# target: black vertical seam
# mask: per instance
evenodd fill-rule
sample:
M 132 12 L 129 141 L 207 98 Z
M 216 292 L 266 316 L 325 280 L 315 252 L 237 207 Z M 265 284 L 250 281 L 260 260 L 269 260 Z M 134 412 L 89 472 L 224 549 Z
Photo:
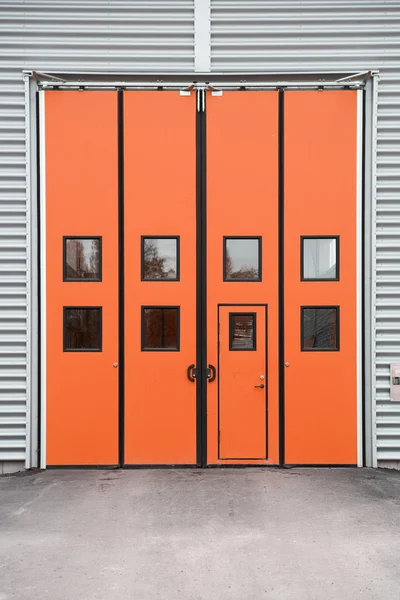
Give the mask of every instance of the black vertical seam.
M 124 312 L 125 308 L 124 287 L 124 114 L 124 99 L 122 90 L 118 90 L 118 314 L 118 327 L 119 331 L 118 346 L 118 456 L 118 460 L 119 466 L 123 466 L 125 460 L 124 453 L 125 419 L 125 339 L 125 325 Z
M 42 357 L 41 356 L 42 343 L 41 336 L 41 324 L 42 320 L 41 315 L 42 302 L 41 295 L 41 276 L 42 278 L 40 257 L 41 249 L 41 231 L 40 222 L 41 216 L 40 195 L 41 191 L 40 172 L 41 165 L 40 160 L 40 111 L 39 100 L 40 98 L 39 91 L 36 91 L 35 97 L 36 103 L 36 153 L 37 183 L 36 190 L 37 196 L 36 200 L 37 204 L 37 254 L 36 258 L 37 262 L 38 286 L 38 338 L 37 342 L 38 346 L 38 380 L 37 387 L 38 409 L 38 454 L 37 458 L 39 468 L 41 464 L 41 413 L 42 409 L 41 396 L 42 391 L 41 370 Z
M 284 371 L 285 367 L 284 328 L 284 305 L 285 301 L 284 292 L 284 194 L 284 92 L 282 88 L 279 90 L 278 129 L 278 230 L 279 234 L 278 249 L 278 262 L 279 270 L 278 293 L 279 315 L 279 353 L 278 351 L 279 365 L 279 463 L 282 467 L 285 463 L 285 375 Z
M 362 447 L 362 466 L 366 465 L 366 392 L 365 379 L 366 375 L 365 364 L 365 352 L 366 348 L 365 329 L 364 325 L 366 316 L 365 305 L 365 216 L 365 170 L 366 166 L 365 153 L 366 123 L 366 92 L 364 88 L 362 93 L 363 97 L 362 108 L 363 112 L 362 121 L 362 170 L 361 168 L 362 184 L 361 214 L 360 216 L 362 225 L 361 238 L 361 292 L 362 296 L 361 301 L 361 307 L 362 337 L 361 341 L 362 363 L 361 369 L 362 373 L 362 438 L 363 442 Z
M 208 388 L 207 367 L 207 236 L 207 205 L 206 168 L 206 92 L 202 91 L 203 103 L 201 115 L 201 130 L 202 150 L 201 154 L 202 164 L 201 174 L 202 182 L 202 187 L 201 204 L 202 214 L 201 223 L 202 271 L 201 275 L 202 281 L 202 363 L 202 444 L 202 466 L 206 466 L 207 462 L 207 392 Z
M 202 179 L 201 174 L 202 170 L 201 155 L 202 150 L 201 135 L 201 114 L 198 108 L 198 99 L 196 96 L 196 198 L 196 377 L 195 381 L 196 389 L 196 462 L 198 466 L 202 466 L 202 371 L 202 289 L 203 283 L 201 279 L 202 257 L 201 225 L 202 213 Z M 201 94 L 197 90 L 196 95 Z
M 207 399 L 207 384 L 206 369 L 207 365 L 206 310 L 206 207 L 205 196 L 206 192 L 205 131 L 205 113 L 202 109 L 201 97 L 200 102 L 196 102 L 196 462 L 198 466 L 205 466 L 207 461 L 207 417 L 206 413 Z M 197 91 L 198 96 L 204 92 Z

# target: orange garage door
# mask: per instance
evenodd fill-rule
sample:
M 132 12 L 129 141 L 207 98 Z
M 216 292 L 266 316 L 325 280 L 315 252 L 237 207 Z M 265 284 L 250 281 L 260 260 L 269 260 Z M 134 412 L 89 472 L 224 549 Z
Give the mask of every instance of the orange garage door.
M 187 95 L 172 91 L 45 91 L 45 237 L 46 329 L 47 465 L 98 465 L 357 464 L 357 213 L 357 91 L 224 91 L 223 95 L 200 92 Z

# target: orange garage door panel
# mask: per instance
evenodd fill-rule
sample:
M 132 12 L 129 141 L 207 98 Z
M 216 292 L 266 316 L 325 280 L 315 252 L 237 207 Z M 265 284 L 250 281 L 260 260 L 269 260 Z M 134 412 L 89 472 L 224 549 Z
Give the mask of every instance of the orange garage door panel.
M 195 123 L 196 113 L 195 94 L 181 97 L 178 91 L 155 92 L 151 91 L 124 92 L 125 212 L 125 464 L 196 464 L 196 384 L 187 378 L 187 367 L 196 362 L 196 162 Z
M 357 458 L 356 318 L 356 199 L 357 91 L 294 91 L 285 93 L 285 354 L 288 366 L 285 370 L 285 462 L 289 464 L 356 464 Z
M 46 206 L 46 289 L 47 315 L 46 320 L 47 366 L 47 465 L 110 465 L 118 463 L 118 369 L 113 366 L 118 360 L 118 217 L 117 92 L 103 92 L 47 91 L 45 96 Z

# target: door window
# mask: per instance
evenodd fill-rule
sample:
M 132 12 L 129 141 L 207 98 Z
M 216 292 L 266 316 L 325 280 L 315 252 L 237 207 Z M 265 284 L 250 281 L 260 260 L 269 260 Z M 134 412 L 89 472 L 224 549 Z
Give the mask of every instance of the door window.
M 223 252 L 224 268 L 223 277 L 224 281 L 261 281 L 261 237 L 223 237 Z
M 65 281 L 101 281 L 101 237 L 75 237 L 64 237 L 63 277 Z
M 146 237 L 142 236 L 142 281 L 179 281 L 179 237 Z
M 301 239 L 301 281 L 326 281 L 330 280 L 335 281 L 339 280 L 339 236 L 325 237 L 309 237 L 303 236 Z
M 229 349 L 232 351 L 256 350 L 256 313 L 230 313 L 229 332 Z
M 64 351 L 102 351 L 102 345 L 101 326 L 102 320 L 102 311 L 101 307 L 64 307 Z
M 302 351 L 335 351 L 339 350 L 339 307 L 310 307 L 301 307 L 301 347 Z
M 155 306 L 151 307 L 142 307 L 142 351 L 179 351 L 180 344 L 179 335 L 179 307 L 164 307 Z

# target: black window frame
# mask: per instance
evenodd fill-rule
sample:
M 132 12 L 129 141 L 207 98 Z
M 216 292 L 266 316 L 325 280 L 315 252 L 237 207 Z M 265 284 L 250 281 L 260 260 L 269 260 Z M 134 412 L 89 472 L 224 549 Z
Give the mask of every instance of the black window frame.
M 301 235 L 300 238 L 300 282 L 336 282 L 340 281 L 340 235 Z M 304 240 L 308 239 L 314 240 L 323 239 L 336 239 L 336 278 L 308 278 L 304 277 Z
M 141 282 L 180 282 L 180 235 L 142 235 L 141 238 Z M 144 241 L 147 239 L 175 239 L 177 244 L 176 246 L 177 250 L 176 271 L 176 278 L 172 279 L 173 278 L 145 278 L 144 275 L 145 271 L 144 266 Z
M 231 283 L 239 282 L 246 283 L 253 283 L 262 282 L 262 236 L 238 236 L 228 235 L 223 237 L 223 281 Z M 258 240 L 258 269 L 259 277 L 256 279 L 238 278 L 228 279 L 226 271 L 226 240 L 236 240 L 240 239 L 247 240 Z
M 180 352 L 180 305 L 141 305 L 141 352 Z M 150 309 L 177 309 L 177 328 L 176 332 L 177 342 L 177 348 L 148 348 L 144 346 L 145 338 L 145 319 L 144 321 L 145 310 Z
M 300 348 L 301 352 L 309 352 L 313 353 L 318 352 L 340 352 L 340 305 L 305 305 L 300 307 Z M 336 310 L 336 336 L 337 348 L 304 348 L 304 311 L 308 309 L 332 309 Z
M 63 306 L 63 352 L 83 352 L 98 353 L 103 351 L 102 322 L 102 306 L 94 306 L 90 305 L 78 306 L 73 306 L 69 305 L 67 306 Z M 66 348 L 67 336 L 67 327 L 66 329 L 67 318 L 66 320 L 68 310 L 81 310 L 84 309 L 94 309 L 98 310 L 100 314 L 99 323 L 99 348 Z
M 248 351 L 257 351 L 257 323 L 256 312 L 229 312 L 229 351 L 239 352 Z M 233 340 L 233 334 L 234 330 L 233 325 L 233 318 L 231 318 L 235 316 L 241 316 L 239 317 L 249 316 L 253 317 L 253 348 L 232 348 Z
M 102 236 L 96 235 L 81 235 L 79 236 L 67 235 L 63 237 L 63 282 L 70 282 L 91 283 L 102 282 Z M 99 250 L 99 277 L 95 278 L 71 278 L 67 277 L 67 240 L 98 240 L 100 245 Z

